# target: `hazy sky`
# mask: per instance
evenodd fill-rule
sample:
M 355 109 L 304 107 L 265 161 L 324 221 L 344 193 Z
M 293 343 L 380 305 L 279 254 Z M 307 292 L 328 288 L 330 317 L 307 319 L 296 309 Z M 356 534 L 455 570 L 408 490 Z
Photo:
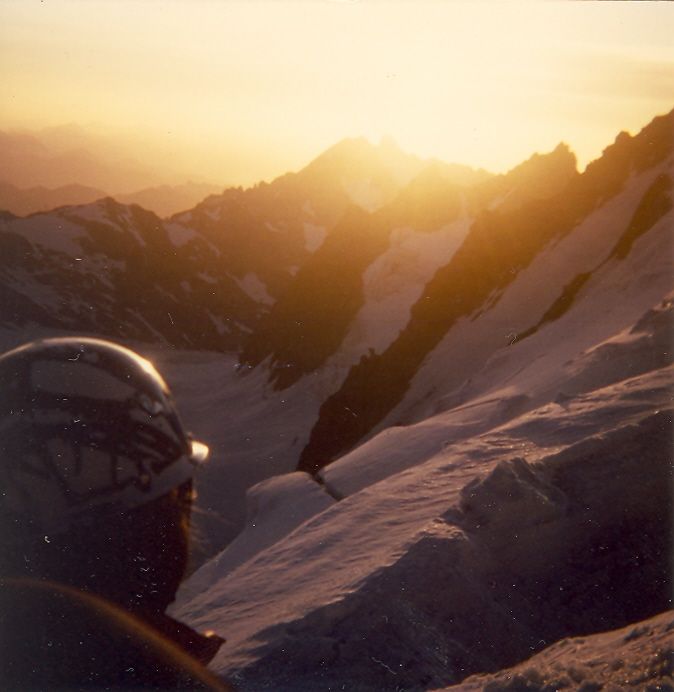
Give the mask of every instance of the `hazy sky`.
M 635 133 L 655 115 L 674 108 L 674 3 L 662 2 L 471 2 L 393 2 L 316 0 L 303 2 L 63 0 L 0 0 L 0 128 L 34 128 L 76 122 L 104 132 L 140 136 L 156 155 L 210 180 L 247 183 L 297 168 L 343 137 L 363 135 L 376 142 L 388 133 L 408 152 L 503 171 L 538 151 L 551 150 L 561 139 L 569 143 L 583 165 L 600 154 L 622 128 Z

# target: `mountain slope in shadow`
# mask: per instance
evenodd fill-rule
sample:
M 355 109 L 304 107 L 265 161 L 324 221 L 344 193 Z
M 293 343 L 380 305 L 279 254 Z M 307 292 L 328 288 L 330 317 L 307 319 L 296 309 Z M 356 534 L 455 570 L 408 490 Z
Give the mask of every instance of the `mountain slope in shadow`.
M 421 363 L 460 318 L 469 317 L 497 297 L 546 245 L 565 236 L 590 212 L 619 192 L 631 174 L 646 170 L 671 155 L 674 113 L 655 119 L 634 138 L 622 132 L 598 160 L 589 165 L 583 174 L 571 178 L 563 190 L 550 198 L 530 200 L 515 210 L 485 210 L 478 216 L 466 238 L 447 265 L 439 270 L 424 290 L 422 298 L 413 306 L 410 321 L 399 336 L 384 352 L 365 355 L 349 372 L 339 389 L 323 403 L 309 442 L 301 454 L 298 469 L 313 473 L 361 440 L 401 401 Z M 639 229 L 626 230 L 626 237 L 632 237 Z

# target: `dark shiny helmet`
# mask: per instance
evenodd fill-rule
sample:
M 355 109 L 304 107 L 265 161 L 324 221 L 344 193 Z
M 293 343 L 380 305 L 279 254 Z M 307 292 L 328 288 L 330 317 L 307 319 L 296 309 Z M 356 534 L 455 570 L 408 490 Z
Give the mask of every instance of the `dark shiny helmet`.
M 208 457 L 208 447 L 193 440 L 183 428 L 167 385 L 150 362 L 128 349 L 103 340 L 87 338 L 58 338 L 33 341 L 0 356 L 0 468 L 4 480 L 0 489 L 0 519 L 6 539 L 68 531 L 72 526 L 101 516 L 101 512 L 124 512 L 158 498 L 193 477 L 195 467 Z

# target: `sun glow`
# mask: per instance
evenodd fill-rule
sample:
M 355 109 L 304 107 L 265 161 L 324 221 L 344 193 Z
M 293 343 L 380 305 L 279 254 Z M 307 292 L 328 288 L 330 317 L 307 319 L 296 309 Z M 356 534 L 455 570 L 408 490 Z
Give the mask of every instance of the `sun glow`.
M 562 139 L 569 143 L 583 163 L 597 156 L 621 128 L 639 129 L 656 114 L 671 109 L 674 93 L 674 7 L 669 3 L 496 3 L 178 2 L 60 2 L 7 2 L 1 8 L 2 73 L 5 95 L 0 112 L 0 127 L 45 127 L 75 121 L 116 137 L 166 167 L 203 179 L 248 183 L 298 168 L 340 138 L 363 135 L 373 140 L 389 134 L 407 151 L 501 171 L 513 166 L 537 150 L 550 150 Z

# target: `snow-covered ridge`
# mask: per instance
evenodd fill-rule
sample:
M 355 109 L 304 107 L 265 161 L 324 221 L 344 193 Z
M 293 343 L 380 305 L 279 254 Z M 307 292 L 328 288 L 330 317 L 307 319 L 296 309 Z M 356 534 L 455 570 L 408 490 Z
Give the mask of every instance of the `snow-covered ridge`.
M 668 502 L 668 451 L 672 433 L 672 413 L 664 411 L 670 402 L 673 373 L 669 367 L 534 412 L 457 446 L 450 445 L 428 462 L 369 487 L 314 515 L 275 544 L 256 554 L 197 595 L 178 604 L 177 613 L 200 627 L 214 628 L 230 638 L 213 667 L 246 689 L 310 690 L 340 683 L 352 689 L 391 689 L 394 682 L 408 689 L 425 689 L 465 677 L 469 672 L 508 666 L 565 635 L 621 626 L 633 618 L 650 616 L 649 607 L 667 607 L 666 574 L 668 560 L 644 558 L 623 573 L 623 587 L 615 583 L 611 602 L 600 599 L 592 573 L 603 574 L 608 564 L 626 565 L 616 554 L 642 547 L 646 555 L 666 540 L 666 524 L 650 535 L 655 544 L 642 544 L 644 521 L 655 527 Z M 277 520 L 273 512 L 255 515 L 256 529 Z M 610 546 L 612 562 L 607 563 L 594 543 Z M 567 605 L 567 595 L 585 602 L 583 610 Z M 548 604 L 541 609 L 538 592 L 542 583 Z M 643 598 L 634 600 L 634 589 L 642 589 Z M 586 562 L 570 567 L 584 553 Z
M 245 528 L 227 548 L 200 568 L 181 588 L 178 598 L 183 601 L 191 600 L 222 579 L 236 568 L 281 539 L 310 518 L 326 509 L 336 501 L 306 474 L 296 473 L 275 476 L 254 486 L 247 494 L 247 515 Z

